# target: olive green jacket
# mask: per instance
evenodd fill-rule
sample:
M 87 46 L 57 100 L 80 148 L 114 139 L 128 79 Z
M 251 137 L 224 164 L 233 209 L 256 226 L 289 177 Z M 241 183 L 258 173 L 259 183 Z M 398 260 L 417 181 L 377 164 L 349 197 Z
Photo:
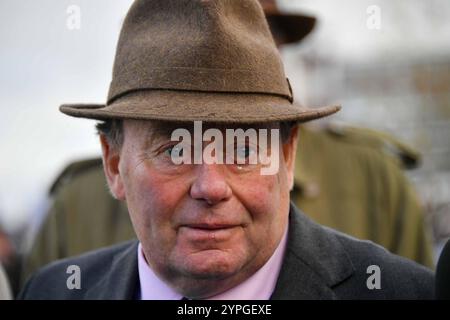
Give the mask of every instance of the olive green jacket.
M 416 165 L 420 158 L 412 150 L 385 134 L 364 129 L 350 128 L 333 128 L 314 130 L 301 127 L 296 160 L 295 185 L 291 198 L 295 204 L 317 222 L 361 239 L 368 239 L 383 246 L 392 252 L 416 261 L 429 267 L 433 267 L 431 233 L 424 221 L 424 209 L 412 185 L 402 171 L 402 167 L 410 168 Z

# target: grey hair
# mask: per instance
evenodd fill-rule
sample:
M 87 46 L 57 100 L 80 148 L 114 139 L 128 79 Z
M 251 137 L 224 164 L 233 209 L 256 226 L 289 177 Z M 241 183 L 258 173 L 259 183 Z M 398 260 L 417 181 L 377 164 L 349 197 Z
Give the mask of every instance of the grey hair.
M 96 129 L 98 134 L 105 136 L 108 143 L 114 150 L 120 150 L 122 146 L 124 138 L 123 129 L 123 120 L 117 119 L 110 119 L 112 120 L 107 120 L 100 122 L 96 124 Z

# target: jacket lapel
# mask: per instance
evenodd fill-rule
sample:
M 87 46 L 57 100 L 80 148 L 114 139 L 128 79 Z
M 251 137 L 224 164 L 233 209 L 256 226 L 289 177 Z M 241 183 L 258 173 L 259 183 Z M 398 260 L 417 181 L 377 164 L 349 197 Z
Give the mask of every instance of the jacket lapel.
M 354 269 L 350 259 L 334 233 L 323 227 L 313 222 L 301 212 L 295 206 L 291 205 L 289 220 L 289 229 L 288 242 L 282 267 L 272 299 L 337 299 L 332 288 L 336 285 L 348 278 L 354 273 Z
M 108 271 L 86 294 L 86 299 L 115 300 L 131 300 L 136 298 L 139 280 L 138 272 L 137 253 L 138 242 L 133 240 L 126 249 L 116 254 L 112 260 L 111 266 Z

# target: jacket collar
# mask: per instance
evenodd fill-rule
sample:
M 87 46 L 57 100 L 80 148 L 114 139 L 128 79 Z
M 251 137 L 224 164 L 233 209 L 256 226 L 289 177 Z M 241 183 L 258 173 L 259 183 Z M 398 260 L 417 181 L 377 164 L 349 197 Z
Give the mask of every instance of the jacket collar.
M 327 229 L 313 222 L 308 218 L 293 205 L 291 204 L 289 219 L 289 231 L 288 242 L 282 267 L 275 290 L 271 298 L 274 299 L 332 299 L 336 298 L 332 288 L 349 277 L 354 273 L 354 268 L 348 255 L 333 232 L 327 231 Z

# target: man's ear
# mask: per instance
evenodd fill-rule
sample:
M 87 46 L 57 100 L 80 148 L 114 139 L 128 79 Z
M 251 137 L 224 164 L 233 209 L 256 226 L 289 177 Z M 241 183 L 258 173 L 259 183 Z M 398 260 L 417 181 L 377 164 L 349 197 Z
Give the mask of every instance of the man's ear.
M 298 141 L 298 125 L 296 125 L 291 129 L 288 140 L 283 143 L 283 153 L 286 166 L 288 181 L 290 189 L 291 190 L 293 189 L 294 185 L 295 160 Z
M 107 181 L 110 191 L 114 197 L 119 200 L 125 200 L 125 191 L 122 179 L 120 173 L 119 169 L 120 159 L 120 152 L 111 147 L 104 135 L 100 135 L 100 140 L 102 149 L 103 163 L 104 170 Z

